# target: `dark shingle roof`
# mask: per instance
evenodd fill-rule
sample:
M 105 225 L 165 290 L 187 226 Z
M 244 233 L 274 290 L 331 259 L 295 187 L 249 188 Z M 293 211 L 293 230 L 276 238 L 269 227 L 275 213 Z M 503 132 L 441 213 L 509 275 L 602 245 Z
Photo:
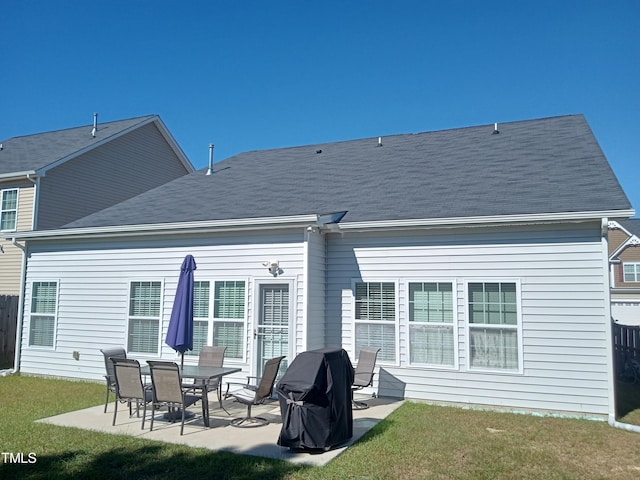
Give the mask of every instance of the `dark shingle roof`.
M 36 171 L 91 146 L 120 133 L 129 128 L 155 117 L 155 115 L 103 123 L 99 123 L 95 138 L 91 134 L 93 124 L 67 129 L 11 138 L 1 141 L 3 147 L 0 151 L 0 175 L 17 172 Z
M 634 219 L 622 220 L 618 222 L 628 231 L 632 234 L 637 236 L 640 237 L 640 218 L 632 218 Z
M 630 204 L 583 116 L 571 115 L 550 118 L 499 124 L 499 134 L 493 134 L 494 124 L 458 129 L 383 137 L 379 147 L 377 137 L 350 141 L 243 153 L 215 164 L 214 175 L 208 176 L 201 170 L 68 225 L 75 227 L 142 224 L 280 216 L 349 211 L 342 222 L 596 211 L 630 209 Z

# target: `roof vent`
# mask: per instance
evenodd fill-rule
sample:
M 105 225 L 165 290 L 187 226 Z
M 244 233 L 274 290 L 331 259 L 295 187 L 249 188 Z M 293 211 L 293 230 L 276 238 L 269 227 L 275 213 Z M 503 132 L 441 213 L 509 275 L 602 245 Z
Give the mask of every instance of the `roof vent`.
M 92 137 L 94 138 L 96 137 L 97 129 L 97 121 L 98 113 L 94 113 L 93 116 L 94 117 L 93 128 L 91 132 Z
M 382 142 L 382 138 L 380 137 L 378 137 L 378 142 L 377 146 L 379 147 L 383 146 Z
M 207 177 L 213 173 L 213 156 L 214 144 L 209 144 L 209 165 L 208 169 L 206 173 Z
M 322 152 L 321 148 L 320 150 L 319 148 L 317 151 L 316 149 L 316 154 L 321 154 Z
M 494 123 L 494 129 L 493 134 L 498 134 L 500 133 L 498 129 L 498 123 L 496 123 L 498 122 Z

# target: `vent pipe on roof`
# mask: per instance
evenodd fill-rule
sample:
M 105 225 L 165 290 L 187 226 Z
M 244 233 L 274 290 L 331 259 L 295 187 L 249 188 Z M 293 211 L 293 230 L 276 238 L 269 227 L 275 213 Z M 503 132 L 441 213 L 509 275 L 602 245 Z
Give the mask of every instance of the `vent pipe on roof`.
M 97 112 L 93 114 L 94 120 L 93 124 L 93 128 L 91 132 L 92 136 L 93 137 L 95 138 L 97 130 L 97 120 L 98 114 Z
M 376 146 L 381 147 L 383 145 L 382 142 L 382 138 L 380 137 L 378 137 L 378 145 Z
M 213 172 L 213 156 L 214 144 L 209 144 L 209 165 L 208 169 L 206 173 L 207 176 L 211 175 Z
M 494 123 L 494 129 L 493 134 L 498 134 L 500 133 L 498 129 L 498 123 L 496 123 L 498 122 Z

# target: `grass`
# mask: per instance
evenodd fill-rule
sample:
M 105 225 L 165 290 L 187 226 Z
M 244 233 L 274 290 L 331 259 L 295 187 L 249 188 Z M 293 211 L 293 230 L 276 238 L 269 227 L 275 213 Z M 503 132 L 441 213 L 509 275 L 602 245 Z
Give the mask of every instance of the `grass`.
M 40 418 L 103 403 L 104 387 L 99 384 L 17 376 L 0 377 L 0 451 L 15 453 L 36 453 L 37 462 L 32 464 L 4 464 L 0 455 L 0 479 L 35 479 L 195 479 L 199 478 L 308 480 L 318 479 L 381 479 L 398 478 L 415 479 L 640 479 L 640 434 L 610 427 L 606 422 L 469 410 L 408 402 L 379 424 L 360 441 L 324 467 L 299 466 L 276 460 L 222 453 L 122 436 L 105 434 L 33 422 Z M 640 411 L 631 410 L 626 415 L 634 418 Z

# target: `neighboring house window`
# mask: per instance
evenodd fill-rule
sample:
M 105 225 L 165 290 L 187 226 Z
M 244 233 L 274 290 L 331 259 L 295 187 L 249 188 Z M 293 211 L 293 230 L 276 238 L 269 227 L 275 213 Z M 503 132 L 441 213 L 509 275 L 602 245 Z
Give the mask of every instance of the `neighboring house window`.
M 30 328 L 29 335 L 29 346 L 53 347 L 56 321 L 57 302 L 58 286 L 57 282 L 33 282 L 31 293 Z
M 640 263 L 623 263 L 624 275 L 624 282 L 640 282 Z
M 356 355 L 362 347 L 381 347 L 378 357 L 380 362 L 396 363 L 396 331 L 397 327 L 396 316 L 395 283 L 391 282 L 355 282 L 355 349 Z
M 480 369 L 518 370 L 520 356 L 519 351 L 518 328 L 518 302 L 517 287 L 515 283 L 508 282 L 500 283 L 468 283 L 468 298 L 470 367 Z
M 201 347 L 208 344 L 210 322 L 212 326 L 212 346 L 226 346 L 225 358 L 242 360 L 244 356 L 245 320 L 245 297 L 246 286 L 244 281 L 215 281 L 213 291 L 213 319 L 209 322 L 209 308 L 211 300 L 211 290 L 209 281 L 199 281 L 194 283 L 194 350 L 188 353 L 195 355 L 199 354 Z
M 127 351 L 133 353 L 139 353 L 158 354 L 160 325 L 161 295 L 161 282 L 157 281 L 135 281 L 130 284 L 129 314 L 128 337 L 128 344 Z
M 17 229 L 17 210 L 18 190 L 16 189 L 1 190 L 0 209 L 0 230 L 5 231 L 12 231 Z
M 453 287 L 451 283 L 430 282 L 428 283 L 409 283 L 409 343 L 410 363 L 454 367 L 455 363 L 455 340 Z

